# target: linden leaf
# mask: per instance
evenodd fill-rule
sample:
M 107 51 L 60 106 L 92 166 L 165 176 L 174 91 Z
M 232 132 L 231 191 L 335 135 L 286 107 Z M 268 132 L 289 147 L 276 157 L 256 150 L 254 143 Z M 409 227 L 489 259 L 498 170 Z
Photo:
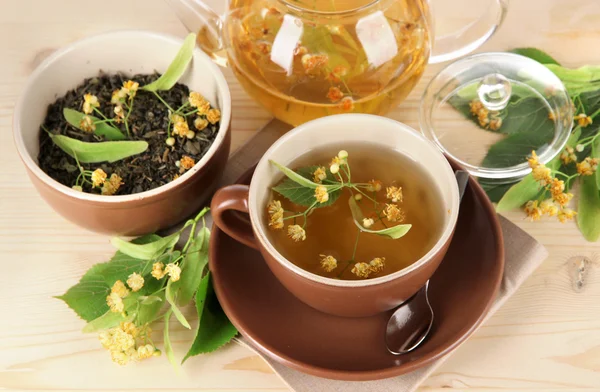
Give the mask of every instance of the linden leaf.
M 539 49 L 535 48 L 527 47 L 529 48 L 516 48 L 510 51 L 510 52 L 524 56 L 534 60 L 542 64 L 550 64 L 559 65 L 559 63 L 551 56 L 547 53 Z
M 154 92 L 160 90 L 170 90 L 177 82 L 181 77 L 185 71 L 193 57 L 193 53 L 196 43 L 196 34 L 190 33 L 185 39 L 182 46 L 169 66 L 166 71 L 162 74 L 160 78 L 148 85 L 141 88 L 144 90 Z
M 221 347 L 230 341 L 237 335 L 238 331 L 229 320 L 223 311 L 219 303 L 212 284 L 211 274 L 208 272 L 201 281 L 196 294 L 196 307 L 199 320 L 195 338 L 190 349 L 181 362 L 183 363 L 189 358 L 204 353 L 209 353 Z
M 579 199 L 578 208 L 577 222 L 581 232 L 588 241 L 593 242 L 597 241 L 600 237 L 600 225 L 597 223 L 600 222 L 600 194 L 594 176 L 582 176 L 581 179 L 580 195 Z
M 173 287 L 176 292 L 177 305 L 181 306 L 185 306 L 191 301 L 202 279 L 205 268 L 208 263 L 208 251 L 210 236 L 210 230 L 204 226 L 200 231 L 189 247 L 182 263 L 181 270 L 181 277 L 179 281 L 173 283 Z
M 295 204 L 302 206 L 312 206 L 316 201 L 314 189 L 305 187 L 299 184 L 295 181 L 287 177 L 287 179 L 271 189 L 280 194 Z M 339 185 L 328 188 L 329 196 L 329 200 L 324 203 L 318 203 L 314 206 L 317 208 L 326 207 L 331 205 L 337 201 L 341 193 L 341 189 L 337 189 Z M 320 166 L 311 166 L 302 168 L 296 170 L 296 173 L 306 179 L 310 179 L 313 178 L 313 173 Z M 331 173 L 327 170 L 327 177 L 325 181 L 335 183 L 335 179 Z
M 97 135 L 102 136 L 111 141 L 123 140 L 127 137 L 117 128 L 112 126 L 93 116 L 85 114 L 69 108 L 63 108 L 63 114 L 65 119 L 69 124 L 78 129 L 82 130 L 81 126 L 80 126 L 82 119 L 86 116 L 90 117 L 96 128 L 93 133 Z
M 176 317 L 179 322 L 187 329 L 191 329 L 191 326 L 177 306 L 175 299 L 175 293 L 172 285 L 174 282 L 169 278 L 166 289 L 165 293 L 165 297 L 167 301 L 171 306 L 171 310 Z
M 352 195 L 349 199 L 349 205 L 353 218 L 354 222 L 360 231 L 367 233 L 388 237 L 392 239 L 398 239 L 402 237 L 407 234 L 412 227 L 412 224 L 402 224 L 380 230 L 370 230 L 364 227 L 361 222 L 363 221 L 364 216 L 360 207 Z
M 176 360 L 170 339 L 169 332 L 169 325 L 170 319 L 172 312 L 172 308 L 165 313 L 164 318 L 163 342 L 165 353 L 169 361 L 176 371 L 178 372 L 179 366 Z
M 170 236 L 158 239 L 155 241 L 144 244 L 137 244 L 125 241 L 117 237 L 112 238 L 111 241 L 112 245 L 117 248 L 121 252 L 132 257 L 144 260 L 150 260 L 162 254 L 165 250 L 174 246 L 179 241 L 180 235 L 179 233 L 175 233 Z
M 49 136 L 55 144 L 70 156 L 75 158 L 82 163 L 97 163 L 107 161 L 111 163 L 139 154 L 147 150 L 149 144 L 145 141 L 118 141 L 96 142 L 85 142 L 62 135 L 54 135 L 49 133 Z
M 152 322 L 157 319 L 158 315 L 164 304 L 164 292 L 160 292 L 153 295 L 145 299 L 140 302 L 140 306 L 137 317 L 137 320 L 140 325 L 148 324 Z
M 287 177 L 291 180 L 300 185 L 304 187 L 309 188 L 314 190 L 320 185 L 303 176 L 288 168 L 272 160 L 268 161 L 275 166 Z
M 118 326 L 121 322 L 132 321 L 137 314 L 134 312 L 127 312 L 127 316 L 125 318 L 121 313 L 113 312 L 109 310 L 101 316 L 87 323 L 82 330 L 83 333 L 95 333 L 104 330 L 112 328 Z M 136 303 L 137 299 L 135 296 L 127 296 L 124 300 L 125 309 L 130 308 Z

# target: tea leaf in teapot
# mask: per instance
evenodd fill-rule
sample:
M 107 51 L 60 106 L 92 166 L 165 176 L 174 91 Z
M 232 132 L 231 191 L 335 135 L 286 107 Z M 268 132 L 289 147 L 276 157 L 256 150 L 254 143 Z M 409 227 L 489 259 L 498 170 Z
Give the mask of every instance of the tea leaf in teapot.
M 516 48 L 510 51 L 510 52 L 524 56 L 534 60 L 542 64 L 549 64 L 560 65 L 554 58 L 547 53 L 539 49 L 535 48 L 528 47 L 526 48 Z
M 69 108 L 64 108 L 63 113 L 65 120 L 71 125 L 76 128 L 80 130 L 82 129 L 80 125 L 83 118 L 87 116 L 91 118 L 95 126 L 94 134 L 105 137 L 108 140 L 113 141 L 122 140 L 126 138 L 124 134 L 118 129 L 104 122 L 99 122 L 101 120 L 93 116 L 85 114 Z
M 343 66 L 349 68 L 349 63 L 342 54 L 354 56 L 356 55 L 356 51 L 341 45 L 335 44 L 332 37 L 332 34 L 326 26 L 314 26 L 316 27 L 305 26 L 304 33 L 302 37 L 302 43 L 309 51 L 309 53 L 318 53 L 327 54 L 329 58 L 328 66 L 333 69 L 338 66 Z
M 597 223 L 600 222 L 600 193 L 594 176 L 582 176 L 581 181 L 580 194 L 579 198 L 577 219 L 578 225 L 582 233 L 587 240 L 593 242 L 597 241 L 600 237 L 600 225 Z
M 197 314 L 199 320 L 195 338 L 190 349 L 183 359 L 182 364 L 189 358 L 204 353 L 209 353 L 221 347 L 230 341 L 237 335 L 238 331 L 229 320 L 223 311 L 219 303 L 212 284 L 212 279 L 209 271 L 203 278 L 197 290 L 195 298 Z
M 131 257 L 143 260 L 150 260 L 162 254 L 167 249 L 174 246 L 178 241 L 180 237 L 180 233 L 178 232 L 166 237 L 157 239 L 158 240 L 142 244 L 138 244 L 125 241 L 117 237 L 111 238 L 111 244 L 121 252 Z
M 72 157 L 76 158 L 79 162 L 84 163 L 115 162 L 146 151 L 148 147 L 148 143 L 144 141 L 118 141 L 96 142 L 85 142 L 62 135 L 58 135 L 48 134 L 54 143 L 56 145 Z
M 155 91 L 168 90 L 174 86 L 184 73 L 193 57 L 193 53 L 196 43 L 196 34 L 190 33 L 186 38 L 181 48 L 168 68 L 165 73 L 161 75 L 161 77 L 152 83 L 142 87 L 143 90 L 155 92 Z
M 295 204 L 303 206 L 312 206 L 316 201 L 314 189 L 299 184 L 295 181 L 289 178 L 288 178 L 274 188 L 273 186 L 273 191 L 277 192 Z M 317 203 L 314 208 L 319 208 L 329 206 L 336 202 L 341 193 L 340 189 L 331 188 L 329 192 L 329 200 L 324 203 Z M 311 166 L 298 169 L 296 173 L 306 179 L 312 178 L 314 171 L 320 166 Z M 332 181 L 336 181 L 329 171 L 327 173 L 327 180 Z
M 412 224 L 402 224 L 380 230 L 371 230 L 364 227 L 361 222 L 363 221 L 364 216 L 360 207 L 357 202 L 352 195 L 349 199 L 349 206 L 355 223 L 361 232 L 363 232 L 391 238 L 392 239 L 398 239 L 402 237 L 407 234 L 412 227 Z

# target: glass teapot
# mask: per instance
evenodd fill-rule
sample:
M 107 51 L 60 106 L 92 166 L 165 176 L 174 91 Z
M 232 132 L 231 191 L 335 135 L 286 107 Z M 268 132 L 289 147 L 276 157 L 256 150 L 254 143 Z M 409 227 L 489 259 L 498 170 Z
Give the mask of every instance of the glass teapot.
M 167 0 L 187 29 L 198 34 L 198 45 L 220 65 L 231 67 L 244 89 L 278 119 L 296 126 L 313 119 L 329 115 L 352 112 L 376 114 L 385 114 L 405 98 L 419 80 L 427 64 L 449 60 L 464 55 L 484 43 L 495 31 L 502 21 L 506 11 L 508 0 L 490 0 L 492 4 L 479 19 L 453 34 L 433 40 L 433 19 L 429 0 L 230 0 L 226 14 L 221 18 L 200 0 Z M 482 0 L 471 0 L 471 4 Z

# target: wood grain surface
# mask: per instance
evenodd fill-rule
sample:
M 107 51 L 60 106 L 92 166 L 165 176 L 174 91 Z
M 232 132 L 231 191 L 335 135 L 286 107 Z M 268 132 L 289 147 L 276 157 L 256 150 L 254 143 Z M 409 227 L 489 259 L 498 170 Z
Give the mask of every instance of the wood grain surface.
M 41 200 L 30 183 L 13 145 L 11 124 L 14 104 L 28 76 L 40 61 L 57 48 L 90 34 L 119 29 L 148 29 L 182 36 L 187 32 L 162 0 L 108 0 L 85 2 L 78 0 L 1 0 L 0 5 L 0 383 L 0 390 L 150 390 L 287 391 L 287 387 L 257 355 L 239 345 L 231 344 L 215 353 L 190 359 L 179 374 L 175 374 L 164 357 L 127 367 L 114 366 L 95 336 L 81 334 L 83 323 L 60 301 L 53 298 L 75 283 L 92 264 L 107 260 L 113 251 L 108 237 L 87 232 L 65 221 Z M 551 256 L 506 305 L 444 364 L 422 387 L 420 391 L 531 392 L 600 391 L 600 245 L 586 242 L 573 223 L 564 225 L 554 222 L 528 223 L 520 211 L 507 216 L 547 246 Z M 499 51 L 518 46 L 534 46 L 546 49 L 566 65 L 600 64 L 600 3 L 596 0 L 512 0 L 506 23 L 495 37 L 483 47 L 481 51 Z M 271 118 L 269 114 L 254 103 L 241 88 L 229 70 L 224 70 L 231 87 L 233 99 L 233 145 L 238 147 Z M 436 0 L 443 5 L 437 24 L 441 30 L 467 22 L 471 4 L 482 0 Z M 418 128 L 418 107 L 423 88 L 440 66 L 430 66 L 415 92 L 389 116 Z M 180 329 L 174 333 L 175 349 L 181 356 L 192 338 L 191 332 Z M 211 0 L 212 5 L 223 7 L 223 0 Z

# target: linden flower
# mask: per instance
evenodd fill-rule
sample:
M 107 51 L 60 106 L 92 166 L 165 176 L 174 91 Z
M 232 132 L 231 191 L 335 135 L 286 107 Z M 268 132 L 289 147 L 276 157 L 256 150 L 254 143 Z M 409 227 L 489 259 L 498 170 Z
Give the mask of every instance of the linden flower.
M 386 197 L 392 201 L 394 203 L 402 202 L 403 198 L 402 187 L 391 186 L 386 188 Z
M 112 312 L 118 313 L 122 313 L 124 310 L 124 304 L 121 296 L 113 292 L 106 297 L 106 302 Z
M 121 105 L 118 105 L 114 107 L 113 111 L 115 115 L 116 122 L 118 123 L 122 122 L 125 116 L 125 115 L 124 111 Z
M 480 116 L 482 112 L 486 114 L 484 115 L 487 116 L 487 111 L 483 105 L 479 100 L 474 100 L 469 103 L 470 111 L 473 116 Z
M 368 278 L 372 271 L 371 267 L 368 263 L 360 262 L 355 264 L 351 271 L 354 274 L 358 277 L 363 278 Z
M 331 164 L 329 169 L 332 174 L 337 174 L 339 172 L 340 168 L 338 163 L 335 163 Z
M 542 214 L 544 214 L 552 217 L 557 215 L 559 211 L 559 208 L 557 207 L 552 199 L 549 199 L 542 201 L 539 206 L 541 210 Z
M 525 211 L 531 221 L 535 221 L 540 220 L 540 219 L 542 215 L 542 211 L 540 207 L 539 208 L 539 203 L 536 199 L 536 201 L 528 201 L 525 207 Z
M 321 266 L 326 272 L 330 272 L 337 268 L 337 261 L 333 256 L 320 254 L 321 261 L 320 262 Z
M 362 224 L 363 222 L 363 227 L 367 228 L 367 229 L 371 227 L 374 223 L 374 220 L 370 218 L 364 218 Z
M 567 208 L 562 210 L 558 213 L 558 218 L 561 223 L 565 223 L 570 220 L 574 219 L 577 213 L 571 209 Z
M 138 347 L 137 352 L 137 358 L 141 360 L 146 359 L 152 357 L 155 351 L 155 347 L 151 344 L 147 344 L 142 346 Z
M 93 132 L 96 130 L 96 126 L 93 121 L 91 117 L 86 115 L 87 116 L 83 116 L 81 120 L 79 125 L 81 130 L 82 130 L 89 133 Z
M 118 175 L 114 173 L 113 173 L 108 180 L 109 181 L 105 181 L 101 190 L 101 194 L 104 195 L 113 195 L 117 192 L 121 185 L 123 185 L 122 178 Z
M 327 97 L 332 103 L 335 103 L 339 101 L 344 97 L 344 93 L 337 87 L 330 87 L 328 92 Z
M 553 200 L 557 203 L 562 207 L 565 207 L 570 202 L 573 197 L 573 194 L 569 193 L 562 193 L 555 196 L 553 196 Z
M 100 105 L 97 96 L 88 93 L 84 95 L 83 112 L 86 114 L 90 114 L 93 112 L 94 108 L 98 108 Z
M 194 126 L 197 130 L 201 131 L 205 129 L 208 125 L 208 121 L 207 120 L 200 117 L 197 117 L 194 121 Z
M 327 55 L 323 54 L 318 55 L 304 54 L 301 59 L 301 62 L 307 74 L 310 74 L 320 70 L 327 65 L 329 61 L 329 57 Z
M 372 272 L 375 273 L 381 272 L 384 269 L 385 265 L 385 258 L 375 258 L 369 262 L 369 266 L 370 266 Z
M 494 131 L 496 131 L 500 129 L 502 125 L 502 118 L 498 117 L 496 117 L 491 120 L 489 124 L 489 128 Z
M 165 269 L 165 272 L 169 275 L 170 279 L 174 282 L 178 281 L 180 278 L 181 270 L 179 266 L 173 263 L 168 263 Z
M 117 280 L 113 285 L 111 289 L 111 294 L 116 294 L 118 297 L 123 298 L 128 296 L 129 292 L 129 291 L 125 285 L 121 280 Z
M 124 102 L 128 92 L 124 89 L 120 89 L 114 91 L 111 98 L 111 103 L 115 105 L 119 105 Z
M 338 106 L 342 111 L 347 112 L 352 111 L 354 108 L 354 101 L 352 97 L 344 97 L 340 102 Z
M 368 182 L 367 190 L 370 192 L 379 192 L 382 188 L 382 182 L 378 180 L 372 180 Z
M 575 162 L 577 161 L 577 157 L 575 153 L 575 150 L 571 147 L 567 146 L 560 156 L 561 161 L 566 165 L 570 163 Z
M 348 72 L 348 68 L 344 66 L 340 65 L 338 66 L 337 66 L 331 71 L 327 77 L 328 80 L 335 83 L 340 83 L 345 76 L 347 76 Z
M 577 124 L 581 127 L 587 127 L 587 126 L 592 124 L 593 123 L 593 119 L 585 114 L 583 113 L 582 113 L 573 118 L 579 123 Z
M 173 134 L 175 134 L 181 137 L 186 137 L 187 134 L 190 130 L 187 121 L 180 116 L 176 115 L 178 117 L 180 117 L 184 120 L 175 122 L 173 126 Z
M 155 262 L 153 265 L 151 275 L 158 280 L 162 279 L 166 274 L 166 271 L 164 271 L 164 264 L 161 262 Z
M 127 280 L 127 285 L 131 288 L 133 292 L 137 292 L 138 291 L 143 287 L 144 283 L 144 279 L 140 274 L 136 273 L 131 273 L 133 274 L 130 274 Z
M 396 205 L 394 204 L 386 204 L 384 209 L 383 212 L 384 216 L 391 222 L 400 222 L 404 220 L 405 216 L 404 212 Z
M 581 162 L 576 164 L 578 173 L 583 176 L 589 176 L 593 175 L 596 171 L 598 167 L 598 164 L 599 160 L 595 158 L 586 157 L 584 161 Z
M 206 115 L 206 119 L 212 124 L 214 125 L 215 124 L 221 119 L 221 112 L 217 109 L 210 109 Z
M 531 156 L 532 157 L 528 158 L 528 163 L 531 169 L 534 169 L 540 165 L 538 158 L 538 157 L 535 151 L 532 151 Z
M 121 322 L 120 325 L 120 329 L 135 338 L 139 335 L 140 331 L 132 322 Z
M 552 195 L 553 196 L 557 196 L 563 193 L 565 189 L 565 184 L 563 180 L 558 180 L 557 178 L 553 178 L 551 183 L 549 184 L 550 186 L 550 191 Z
M 551 169 L 543 165 L 539 165 L 533 169 L 532 172 L 533 178 L 543 186 L 545 186 L 549 184 L 552 180 L 551 171 Z
M 139 87 L 139 83 L 131 80 L 129 80 L 123 83 L 123 90 L 124 88 L 126 94 L 132 98 L 133 97 L 134 97 Z
M 107 177 L 107 174 L 101 169 L 99 168 L 95 170 L 94 171 L 91 176 L 92 184 L 93 187 L 100 187 L 105 181 Z
M 315 190 L 315 196 L 316 200 L 320 203 L 324 203 L 328 201 L 329 199 L 329 195 L 326 187 L 322 185 L 319 185 Z
M 306 240 L 306 233 L 304 229 L 301 226 L 297 225 L 292 225 L 288 226 L 287 234 L 293 241 L 298 242 Z
M 549 111 L 548 118 L 552 121 L 556 121 L 556 116 L 554 112 L 554 111 L 550 112 Z
M 319 167 L 314 171 L 313 176 L 313 182 L 318 183 L 320 183 L 327 178 L 326 170 L 325 167 Z
M 185 170 L 189 170 L 190 169 L 195 165 L 195 160 L 188 156 L 183 156 L 179 162 L 180 162 L 180 167 Z
M 188 98 L 188 100 L 191 106 L 197 108 L 199 114 L 206 114 L 210 108 L 210 104 L 200 93 L 196 92 L 191 92 Z
M 268 213 L 270 217 L 269 227 L 278 230 L 283 229 L 284 225 L 283 217 L 284 211 L 281 205 L 281 202 L 277 200 L 274 200 L 269 203 L 267 207 Z

